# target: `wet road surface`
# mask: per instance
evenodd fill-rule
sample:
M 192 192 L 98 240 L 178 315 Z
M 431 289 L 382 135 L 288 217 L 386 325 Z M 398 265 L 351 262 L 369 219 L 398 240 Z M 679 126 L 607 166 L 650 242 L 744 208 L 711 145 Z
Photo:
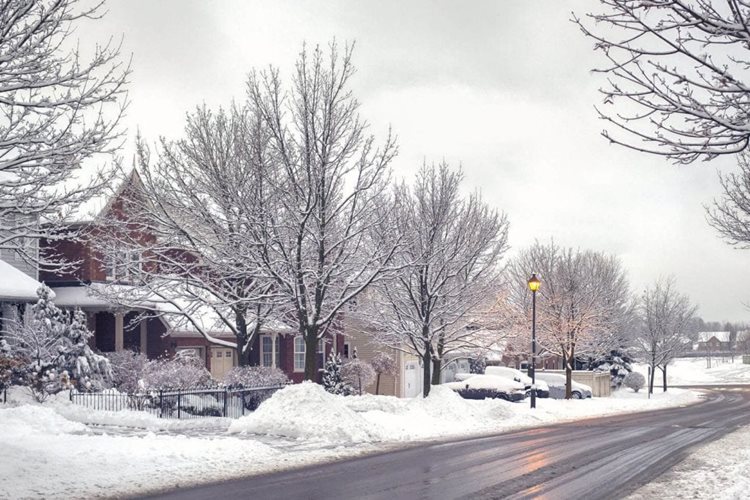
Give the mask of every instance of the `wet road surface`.
M 572 498 L 599 499 L 625 496 L 682 460 L 693 446 L 715 439 L 743 425 L 750 425 L 750 389 L 746 386 L 704 387 L 705 401 L 692 406 L 579 421 L 511 432 L 493 436 L 426 445 L 334 463 L 177 490 L 148 498 L 195 500 L 223 498 L 282 499 L 444 499 L 545 498 L 558 500 Z

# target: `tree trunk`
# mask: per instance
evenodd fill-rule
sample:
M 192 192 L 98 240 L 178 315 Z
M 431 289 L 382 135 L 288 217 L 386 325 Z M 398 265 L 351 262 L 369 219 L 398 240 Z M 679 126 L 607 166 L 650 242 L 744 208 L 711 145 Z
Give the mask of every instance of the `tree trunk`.
M 566 357 L 565 371 L 566 377 L 566 386 L 565 393 L 566 391 L 565 399 L 572 399 L 572 378 L 573 364 L 575 357 L 574 352 L 575 351 L 571 350 L 569 356 Z
M 379 386 L 381 377 L 381 373 L 377 373 L 376 382 L 376 395 L 379 395 Z
M 653 392 L 654 381 L 655 371 L 656 368 L 652 361 L 650 365 L 648 387 L 648 394 L 652 394 Z
M 667 392 L 667 365 L 665 365 L 660 369 L 662 369 L 663 375 L 663 392 Z
M 318 359 L 317 349 L 319 340 L 317 339 L 318 333 L 317 328 L 313 327 L 308 327 L 304 337 L 305 343 L 305 363 L 304 380 L 318 382 Z
M 244 312 L 243 310 L 235 309 L 235 318 L 237 329 L 236 337 L 238 364 L 240 366 L 248 366 L 250 363 L 250 349 L 248 343 L 248 339 L 247 324 Z
M 432 362 L 432 376 L 431 374 L 432 385 L 440 385 L 440 381 L 441 369 L 442 359 L 433 359 Z
M 428 349 L 424 352 L 422 361 L 423 365 L 423 397 L 429 396 L 431 379 L 430 373 L 431 361 L 431 357 Z

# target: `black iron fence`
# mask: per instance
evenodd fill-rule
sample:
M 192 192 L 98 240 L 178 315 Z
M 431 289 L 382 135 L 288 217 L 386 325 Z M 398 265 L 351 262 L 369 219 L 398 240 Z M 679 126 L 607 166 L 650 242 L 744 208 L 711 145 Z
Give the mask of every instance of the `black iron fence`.
M 165 418 L 188 419 L 206 417 L 220 417 L 237 418 L 255 410 L 260 404 L 283 386 L 271 386 L 258 388 L 242 389 L 210 388 L 204 389 L 166 389 L 134 394 L 129 394 L 112 391 L 83 393 L 71 391 L 70 398 L 73 403 L 93 409 L 110 411 L 131 410 L 144 411 Z

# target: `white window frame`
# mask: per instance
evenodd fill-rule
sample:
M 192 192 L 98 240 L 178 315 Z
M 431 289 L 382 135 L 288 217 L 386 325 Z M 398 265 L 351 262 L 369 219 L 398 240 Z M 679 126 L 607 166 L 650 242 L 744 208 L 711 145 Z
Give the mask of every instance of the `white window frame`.
M 136 273 L 142 271 L 142 256 L 140 250 L 121 250 L 106 256 L 105 261 L 105 279 L 108 281 L 117 281 L 130 280 L 136 277 Z
M 305 354 L 306 350 L 305 341 L 301 335 L 294 336 L 294 372 L 304 372 L 305 366 Z M 299 340 L 300 345 L 297 344 Z

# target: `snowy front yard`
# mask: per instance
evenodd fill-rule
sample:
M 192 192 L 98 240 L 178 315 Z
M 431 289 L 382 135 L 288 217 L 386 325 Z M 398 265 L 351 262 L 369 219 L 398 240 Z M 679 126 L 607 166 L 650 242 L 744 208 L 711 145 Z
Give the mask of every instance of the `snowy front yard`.
M 732 363 L 731 358 L 712 357 L 710 362 L 705 358 L 677 358 L 668 366 L 667 375 L 669 385 L 707 385 L 750 384 L 750 365 L 742 363 L 742 355 L 737 355 Z M 654 383 L 656 392 L 662 383 L 662 373 L 657 369 Z M 647 366 L 643 364 L 635 364 L 634 369 L 647 376 Z
M 683 405 L 698 401 L 697 393 L 675 390 L 647 401 L 645 393 L 619 392 L 614 397 L 579 401 L 540 399 L 536 410 L 530 410 L 527 403 L 510 403 L 500 400 L 471 401 L 462 399 L 446 388 L 436 387 L 428 399 L 400 399 L 383 396 L 332 396 L 316 384 L 304 383 L 279 391 L 253 414 L 234 421 L 218 418 L 183 421 L 159 419 L 151 415 L 131 411 L 113 412 L 94 411 L 70 404 L 63 396 L 41 405 L 27 403 L 19 390 L 10 394 L 11 404 L 0 406 L 0 447 L 3 459 L 0 463 L 0 498 L 81 498 L 121 496 L 289 468 L 393 448 L 408 443 L 490 433 L 575 419 Z

